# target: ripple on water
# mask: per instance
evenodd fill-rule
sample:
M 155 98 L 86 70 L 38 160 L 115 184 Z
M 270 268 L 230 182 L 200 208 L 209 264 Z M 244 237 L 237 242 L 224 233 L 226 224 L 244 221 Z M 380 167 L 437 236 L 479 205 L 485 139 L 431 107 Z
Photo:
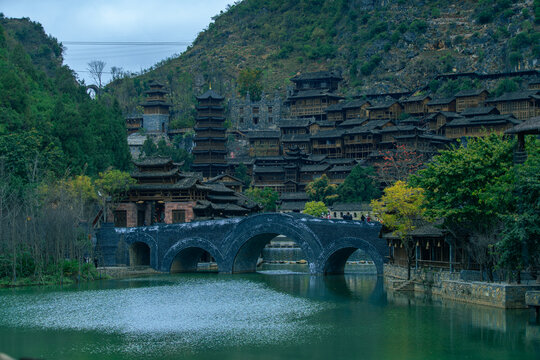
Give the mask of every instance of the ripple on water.
M 263 285 L 245 280 L 228 281 L 187 279 L 171 285 L 123 289 L 117 289 L 0 296 L 3 305 L 0 309 L 0 326 L 105 332 L 121 334 L 126 338 L 122 350 L 132 352 L 151 352 L 160 347 L 170 347 L 172 342 L 179 347 L 196 348 L 202 345 L 206 348 L 222 345 L 265 344 L 287 341 L 301 341 L 303 335 L 316 333 L 324 329 L 320 326 L 307 325 L 306 321 L 309 316 L 323 309 L 323 304 L 298 298 L 269 289 Z M 115 351 L 119 349 L 97 349 L 92 351 Z

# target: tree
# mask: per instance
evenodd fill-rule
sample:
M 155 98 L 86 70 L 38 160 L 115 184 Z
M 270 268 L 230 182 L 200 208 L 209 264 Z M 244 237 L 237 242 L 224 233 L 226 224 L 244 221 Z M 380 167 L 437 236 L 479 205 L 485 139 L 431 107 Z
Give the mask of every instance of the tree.
M 266 187 L 264 189 L 258 188 L 253 188 L 253 187 L 246 190 L 246 195 L 252 200 L 262 205 L 265 212 L 272 212 L 276 211 L 276 204 L 279 198 L 279 194 L 274 190 L 270 188 Z
M 512 161 L 513 142 L 504 140 L 502 136 L 493 135 L 483 138 L 469 139 L 466 145 L 462 144 L 443 151 L 415 175 L 410 178 L 411 184 L 425 189 L 426 205 L 426 213 L 429 217 L 444 220 L 443 226 L 459 241 L 464 245 L 481 266 L 487 270 L 488 276 L 492 280 L 493 257 L 488 255 L 489 250 L 498 240 L 499 234 L 492 231 L 499 225 L 502 215 L 510 211 L 515 203 L 512 192 L 513 186 Z
M 336 201 L 338 197 L 337 193 L 337 185 L 330 183 L 329 179 L 325 173 L 320 177 L 307 184 L 305 189 L 307 194 L 312 201 L 322 201 L 327 205 L 331 205 Z
M 400 240 L 407 254 L 408 280 L 410 279 L 411 266 L 415 255 L 415 242 L 410 234 L 416 228 L 416 224 L 422 221 L 424 212 L 422 206 L 424 202 L 424 190 L 421 188 L 408 186 L 404 181 L 397 181 L 394 185 L 386 188 L 383 195 L 380 200 L 373 200 L 371 203 L 373 210 L 382 221 L 383 225 L 392 231 L 393 235 L 397 236 Z
M 179 147 L 179 142 L 175 140 L 175 144 L 169 144 L 165 139 L 161 139 L 157 142 L 157 146 L 151 138 L 147 138 L 143 144 L 141 152 L 140 157 L 157 157 L 155 156 L 171 158 L 174 162 L 179 163 L 183 162 L 185 164 L 181 167 L 184 169 L 189 169 L 193 160 L 193 156 L 183 149 Z
M 129 75 L 124 71 L 122 67 L 111 66 L 111 76 L 113 81 L 120 79 Z
M 373 167 L 367 167 L 359 165 L 356 165 L 345 179 L 343 183 L 338 186 L 337 191 L 340 201 L 347 203 L 369 201 L 380 196 L 380 192 L 379 187 L 375 180 L 375 172 Z
M 251 69 L 247 68 L 240 71 L 237 81 L 239 86 L 238 90 L 241 96 L 246 96 L 249 91 L 251 99 L 256 101 L 260 100 L 262 92 L 262 82 L 261 84 L 262 71 L 259 69 Z
M 247 168 L 245 164 L 241 164 L 236 167 L 235 171 L 234 176 L 241 180 L 244 186 L 247 187 L 251 184 L 251 178 L 247 173 Z
M 310 202 L 306 202 L 304 210 L 302 212 L 305 214 L 312 215 L 310 216 L 320 217 L 328 213 L 328 209 L 325 204 L 321 201 L 312 201 Z
M 504 217 L 505 228 L 502 234 L 502 238 L 496 245 L 496 250 L 498 257 L 498 266 L 506 270 L 510 275 L 513 271 L 517 271 L 518 283 L 520 271 L 528 265 L 534 270 L 540 263 L 540 143 L 537 139 L 529 143 L 527 147 L 528 153 L 527 161 L 516 169 L 515 186 L 513 193 L 517 203 L 515 212 Z
M 103 71 L 106 65 L 107 64 L 103 61 L 99 60 L 93 60 L 88 63 L 88 70 L 90 73 L 95 82 L 99 89 L 102 89 L 102 79 Z
M 107 203 L 114 207 L 126 193 L 131 185 L 135 184 L 135 180 L 127 172 L 123 172 L 119 170 L 112 169 L 99 173 L 99 178 L 95 181 L 95 185 L 98 190 L 98 194 L 100 197 L 103 205 L 104 213 L 104 221 L 107 222 Z
M 415 151 L 403 145 L 398 145 L 396 149 L 384 151 L 382 153 L 382 160 L 376 163 L 375 164 L 377 174 L 380 181 L 388 186 L 399 180 L 406 181 L 409 175 L 413 174 L 423 165 L 423 156 Z

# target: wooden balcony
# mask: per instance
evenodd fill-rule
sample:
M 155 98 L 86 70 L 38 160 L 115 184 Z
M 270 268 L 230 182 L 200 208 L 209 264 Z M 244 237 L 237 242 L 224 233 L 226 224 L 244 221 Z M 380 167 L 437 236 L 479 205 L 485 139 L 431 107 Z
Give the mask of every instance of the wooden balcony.
M 341 149 L 342 147 L 342 145 L 340 144 L 325 144 L 319 145 L 314 143 L 312 146 L 313 149 Z

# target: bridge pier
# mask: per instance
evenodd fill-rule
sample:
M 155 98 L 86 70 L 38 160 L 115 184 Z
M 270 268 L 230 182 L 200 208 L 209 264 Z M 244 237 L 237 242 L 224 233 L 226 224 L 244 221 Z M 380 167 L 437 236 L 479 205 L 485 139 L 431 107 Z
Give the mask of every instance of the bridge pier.
M 99 266 L 117 266 L 117 252 L 120 238 L 115 230 L 114 223 L 103 223 L 97 234 L 97 238 L 96 251 L 98 255 L 98 260 Z

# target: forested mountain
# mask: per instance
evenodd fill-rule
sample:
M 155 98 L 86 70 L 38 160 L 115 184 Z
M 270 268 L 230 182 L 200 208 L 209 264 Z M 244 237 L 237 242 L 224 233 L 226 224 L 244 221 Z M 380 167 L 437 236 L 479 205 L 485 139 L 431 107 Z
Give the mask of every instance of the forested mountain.
M 106 94 L 97 100 L 93 100 L 86 94 L 86 89 L 78 84 L 72 70 L 62 64 L 62 46 L 53 38 L 46 35 L 41 25 L 26 18 L 20 19 L 9 19 L 2 16 L 0 20 L 0 170 L 22 184 L 31 177 L 35 180 L 42 179 L 48 175 L 59 176 L 85 173 L 90 175 L 94 175 L 110 166 L 123 169 L 129 166 L 129 152 L 127 147 L 125 125 L 118 103 Z
M 149 79 L 157 79 L 165 83 L 171 90 L 175 124 L 182 125 L 178 120 L 192 116 L 194 97 L 209 85 L 226 96 L 239 95 L 239 76 L 244 73 L 246 79 L 253 81 L 258 76 L 248 76 L 260 69 L 260 83 L 264 91 L 271 93 L 278 89 L 284 96 L 290 77 L 300 72 L 334 69 L 341 70 L 345 79 L 341 91 L 347 95 L 377 91 L 411 90 L 427 84 L 437 74 L 453 72 L 493 72 L 521 69 L 538 68 L 540 59 L 540 0 L 436 0 L 432 1 L 410 0 L 245 0 L 236 3 L 217 16 L 182 55 L 159 63 L 142 76 L 117 80 L 109 85 L 109 90 L 120 102 L 124 112 L 134 112 Z

